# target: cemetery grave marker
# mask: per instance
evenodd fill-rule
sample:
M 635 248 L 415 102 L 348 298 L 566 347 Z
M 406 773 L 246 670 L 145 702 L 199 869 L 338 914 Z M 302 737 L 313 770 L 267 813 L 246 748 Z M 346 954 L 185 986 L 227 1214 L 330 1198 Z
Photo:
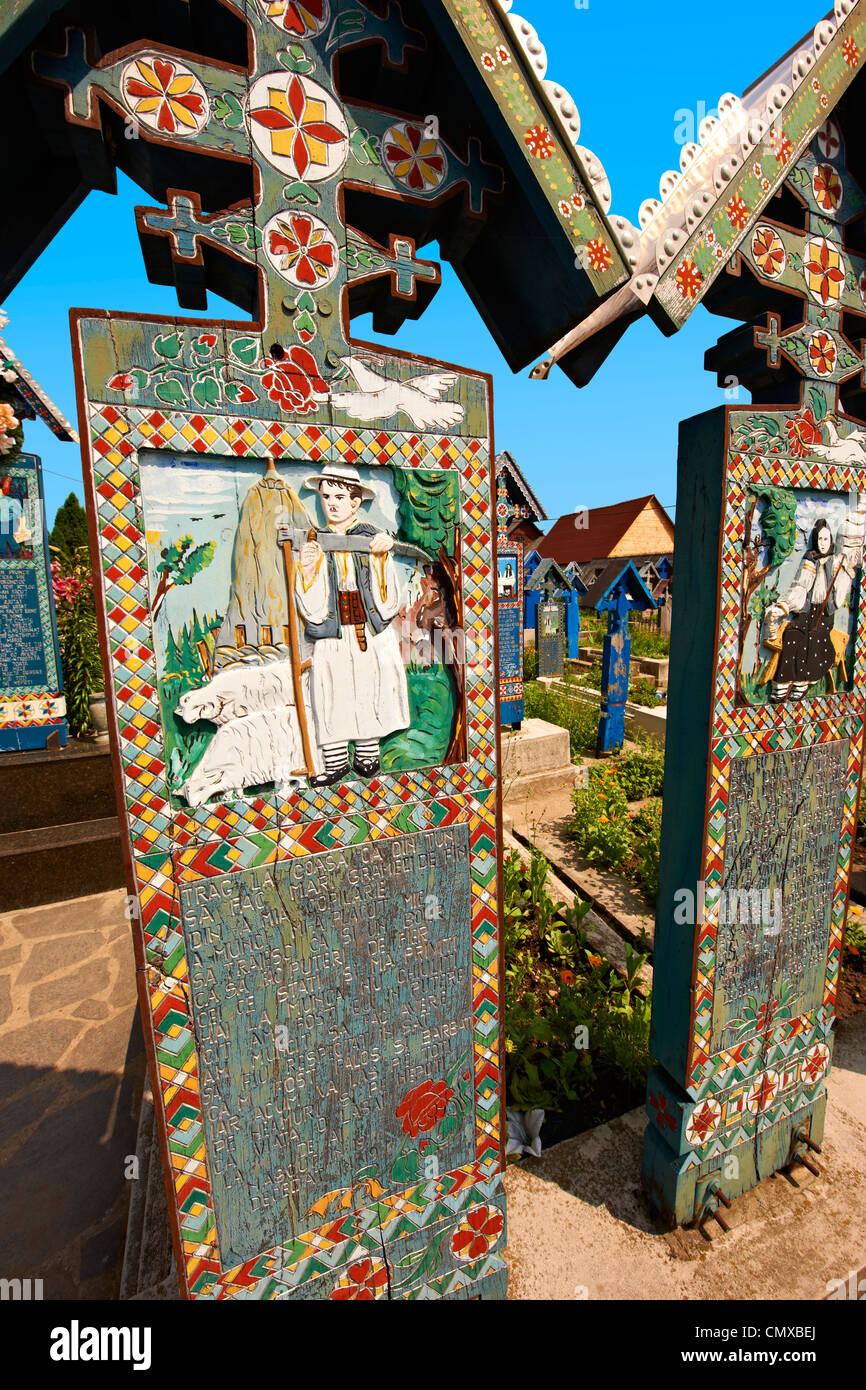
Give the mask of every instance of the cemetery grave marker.
M 607 614 L 608 626 L 603 642 L 601 690 L 601 706 L 597 750 L 600 755 L 610 753 L 622 747 L 625 736 L 625 707 L 628 699 L 631 645 L 628 627 L 629 612 L 655 609 L 657 604 L 631 561 L 619 569 L 619 562 L 613 561 L 591 588 L 602 590 L 592 605 L 598 613 Z M 589 599 L 593 600 L 594 594 L 589 591 Z
M 866 302 L 861 161 L 866 9 L 862 0 L 837 0 L 833 11 L 739 99 L 727 94 L 660 185 L 660 197 L 643 203 L 633 242 L 632 276 L 615 303 L 581 318 L 533 373 L 543 379 L 555 361 L 580 385 L 589 380 L 630 320 L 646 312 L 669 334 L 684 325 L 698 304 L 746 323 L 725 336 L 705 358 L 732 401 L 744 385 L 753 397 L 683 422 L 680 436 L 676 541 L 677 609 L 672 635 L 664 803 L 655 952 L 652 1050 L 660 1065 L 650 1075 L 644 1177 L 652 1202 L 679 1223 L 717 1214 L 724 1203 L 821 1144 L 863 749 L 864 630 L 861 596 L 866 474 L 862 341 Z
M 39 112 L 53 91 L 52 136 L 61 104 L 71 156 L 94 185 L 110 184 L 115 159 L 163 197 L 167 206 L 136 211 L 149 276 L 175 286 L 182 306 L 201 311 L 212 288 L 254 315 L 252 323 L 73 312 L 89 503 L 99 535 L 104 656 L 111 679 L 112 733 L 136 901 L 142 1001 L 171 1185 L 170 1207 L 183 1294 L 206 1298 L 504 1297 L 498 930 L 498 758 L 493 653 L 495 561 L 490 382 L 486 376 L 352 340 L 351 317 L 369 311 L 381 333 L 420 313 L 439 283 L 438 267 L 415 256 L 416 245 L 438 239 L 513 366 L 525 365 L 551 334 L 626 278 L 626 259 L 606 216 L 606 179 L 590 152 L 576 149 L 576 113 L 568 95 L 542 81 L 547 62 L 531 28 L 490 2 L 295 5 L 223 3 L 209 12 L 211 58 L 136 34 L 121 48 L 69 27 L 32 54 Z M 501 295 L 502 281 L 539 240 L 547 252 L 525 294 Z M 529 299 L 538 320 L 527 341 Z
M 22 452 L 23 420 L 41 418 L 59 439 L 78 442 L 76 433 L 0 337 L 0 751 L 9 752 L 63 747 L 69 741 L 50 567 L 50 550 L 44 510 L 41 460 L 33 454 Z

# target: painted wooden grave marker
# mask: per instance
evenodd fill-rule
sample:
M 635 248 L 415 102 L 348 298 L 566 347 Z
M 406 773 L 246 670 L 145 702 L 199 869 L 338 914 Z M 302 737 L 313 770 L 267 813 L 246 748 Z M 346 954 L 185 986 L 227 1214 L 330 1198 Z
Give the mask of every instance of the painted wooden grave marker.
M 416 256 L 416 245 L 438 240 L 515 369 L 627 276 L 626 258 L 607 220 L 604 172 L 576 142 L 574 106 L 563 89 L 540 83 L 547 62 L 530 26 L 486 0 L 397 4 L 221 2 L 209 9 L 208 58 L 166 41 L 143 38 L 135 16 L 95 16 L 92 36 L 70 27 L 31 54 L 35 99 L 56 144 L 62 116 L 70 160 L 94 186 L 111 186 L 115 161 L 165 200 L 136 214 L 149 276 L 174 286 L 185 309 L 203 311 L 211 288 L 254 317 L 232 323 L 74 311 L 73 328 L 89 502 L 99 537 L 104 655 L 111 682 L 113 748 L 137 905 L 141 993 L 171 1184 L 170 1207 L 183 1294 L 206 1298 L 503 1297 L 505 1288 L 498 931 L 498 778 L 494 652 L 495 559 L 490 380 L 484 375 L 353 340 L 350 319 L 368 311 L 380 333 L 420 314 L 439 284 L 439 267 Z M 520 294 L 502 296 L 503 277 L 539 242 L 547 248 L 531 289 L 533 332 Z
M 69 741 L 50 565 L 50 547 L 44 512 L 41 460 L 33 454 L 22 452 L 23 420 L 41 418 L 60 440 L 77 441 L 77 434 L 0 337 L 0 751 L 11 752 L 63 747 Z
M 669 335 L 684 325 L 699 304 L 744 322 L 706 356 L 731 400 L 744 385 L 753 401 L 710 412 L 681 425 L 676 544 L 676 609 L 672 638 L 664 801 L 655 951 L 652 1050 L 661 1065 L 651 1074 L 643 1177 L 654 1204 L 678 1222 L 701 1218 L 821 1142 L 863 746 L 862 496 L 866 455 L 862 342 L 866 302 L 861 161 L 866 9 L 863 0 L 836 0 L 832 12 L 738 98 L 728 92 L 640 210 L 639 228 L 616 220 L 629 249 L 631 274 L 617 301 L 578 317 L 531 374 L 545 380 L 555 362 L 580 386 L 589 381 L 629 323 L 647 313 Z
M 754 404 L 718 409 L 681 426 L 678 500 L 677 571 L 677 613 L 672 632 L 669 725 L 664 796 L 652 1048 L 661 1065 L 650 1076 L 644 1176 L 652 1200 L 679 1221 L 713 1214 L 728 1200 L 821 1144 L 863 746 L 864 617 L 861 597 L 866 506 L 866 432 L 845 411 L 862 411 L 862 356 L 850 345 L 866 315 L 866 260 L 847 240 L 847 227 L 866 207 L 850 163 L 862 136 L 859 108 L 849 102 L 839 118 L 816 124 L 797 155 L 787 152 L 786 186 L 799 226 L 767 209 L 752 222 L 733 270 L 716 288 L 713 306 L 751 321 L 723 338 L 706 359 L 722 379 L 735 371 L 753 393 Z
M 656 609 L 656 603 L 633 564 L 629 561 L 611 580 L 607 572 L 603 580 L 604 590 L 593 604 L 597 612 L 607 614 L 608 626 L 603 642 L 601 690 L 601 710 L 597 747 L 599 754 L 607 754 L 621 748 L 625 737 L 625 708 L 628 698 L 631 643 L 628 627 L 628 616 L 630 612 Z

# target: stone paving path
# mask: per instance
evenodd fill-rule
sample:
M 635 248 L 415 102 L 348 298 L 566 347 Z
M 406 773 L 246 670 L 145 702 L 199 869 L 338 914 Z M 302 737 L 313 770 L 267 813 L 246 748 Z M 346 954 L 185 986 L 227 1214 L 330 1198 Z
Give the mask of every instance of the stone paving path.
M 143 1040 L 138 1019 L 131 927 L 125 916 L 125 890 L 115 891 L 0 915 L 0 1209 L 3 1215 L 0 1242 L 0 1278 L 42 1278 L 45 1300 L 114 1298 L 118 1291 L 130 1187 L 126 1159 L 134 1153 L 145 1065 Z

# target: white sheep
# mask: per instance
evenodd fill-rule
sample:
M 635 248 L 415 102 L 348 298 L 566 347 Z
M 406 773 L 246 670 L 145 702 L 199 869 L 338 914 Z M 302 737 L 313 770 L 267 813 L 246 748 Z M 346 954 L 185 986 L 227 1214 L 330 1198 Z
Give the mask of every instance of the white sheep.
M 256 712 L 221 725 L 182 790 L 189 806 L 200 806 L 219 793 L 272 783 L 286 783 L 304 768 L 304 751 L 296 707 L 285 704 L 278 709 Z
M 219 671 L 207 685 L 181 695 L 176 711 L 177 715 L 190 724 L 205 719 L 220 725 L 257 712 L 274 709 L 295 703 L 291 660 L 259 665 L 236 663 Z

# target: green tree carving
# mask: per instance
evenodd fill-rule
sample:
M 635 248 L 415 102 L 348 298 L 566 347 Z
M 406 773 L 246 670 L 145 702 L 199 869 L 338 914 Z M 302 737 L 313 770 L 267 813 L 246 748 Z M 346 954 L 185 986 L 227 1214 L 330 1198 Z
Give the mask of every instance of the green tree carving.
M 457 473 L 403 468 L 392 465 L 394 484 L 400 498 L 398 513 L 402 537 L 436 558 L 434 566 L 438 581 L 449 597 L 458 629 L 463 629 L 463 608 L 458 546 L 460 506 L 459 479 Z M 456 698 L 447 752 L 443 760 L 449 762 L 465 756 L 464 676 L 463 666 L 458 662 L 447 668 L 455 687 Z M 424 705 L 426 699 L 436 702 L 440 693 L 431 687 L 440 678 L 432 671 L 425 674 L 425 679 L 432 683 L 426 697 L 417 692 L 419 704 Z M 396 758 L 398 751 L 394 748 L 391 755 Z
M 766 484 L 750 486 L 750 491 L 758 497 L 766 499 L 767 505 L 760 522 L 762 532 L 769 549 L 769 567 L 777 567 L 793 550 L 797 539 L 796 516 L 796 497 L 792 490 Z
M 765 688 L 756 686 L 757 672 L 751 677 L 743 671 L 746 635 L 751 624 L 756 622 L 759 632 L 766 606 L 773 600 L 775 587 L 763 583 L 771 570 L 777 568 L 794 549 L 797 537 L 796 518 L 796 497 L 794 491 L 767 484 L 751 485 L 752 500 L 746 514 L 744 540 L 744 576 L 739 637 L 740 656 L 736 672 L 739 694 L 750 703 L 763 703 L 766 699 Z M 761 536 L 759 540 L 753 538 L 754 513 L 760 499 L 764 499 L 766 505 L 760 521 Z M 761 565 L 761 550 L 764 545 L 767 551 L 767 564 Z
M 459 489 L 456 477 L 447 472 L 436 472 L 425 470 L 410 470 L 394 467 L 393 472 L 395 486 L 400 496 L 399 513 L 401 531 L 406 540 L 434 554 L 439 551 L 453 554 L 459 515 Z
M 192 535 L 184 535 L 161 551 L 161 559 L 156 568 L 160 578 L 154 600 L 152 614 L 155 618 L 169 591 L 175 587 L 189 584 L 196 575 L 211 564 L 216 550 L 216 541 L 210 541 L 195 545 Z

